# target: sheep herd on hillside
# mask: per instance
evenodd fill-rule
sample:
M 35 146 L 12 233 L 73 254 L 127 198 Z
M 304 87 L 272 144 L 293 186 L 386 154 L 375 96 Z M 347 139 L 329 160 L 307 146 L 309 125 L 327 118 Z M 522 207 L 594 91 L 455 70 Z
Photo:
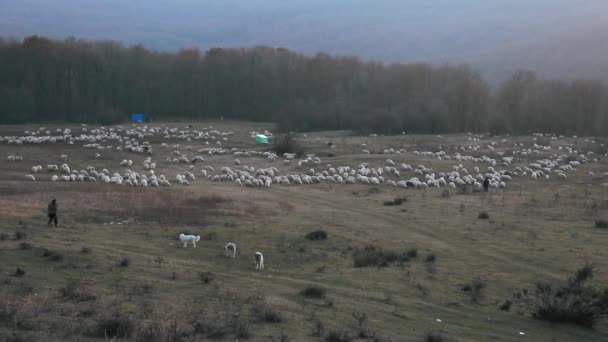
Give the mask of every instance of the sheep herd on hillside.
M 450 155 L 439 145 L 436 152 L 412 150 L 409 154 L 405 149 L 385 148 L 381 153 L 390 157 L 377 166 L 363 161 L 355 165 L 336 165 L 324 162 L 313 153 L 297 159 L 295 154 L 285 153 L 280 156 L 271 151 L 244 150 L 228 146 L 235 132 L 222 132 L 210 126 L 200 129 L 142 125 L 90 128 L 83 124 L 77 134 L 72 128 L 50 130 L 43 127 L 26 131 L 21 136 L 0 136 L 0 143 L 9 145 L 78 144 L 84 149 L 91 150 L 90 159 L 98 159 L 106 154 L 115 155 L 142 154 L 146 157 L 141 165 L 136 165 L 131 159 L 125 158 L 115 165 L 100 169 L 90 165 L 80 169 L 69 166 L 69 155 L 61 155 L 56 164 L 32 165 L 24 178 L 29 181 L 48 180 L 55 182 L 96 182 L 137 187 L 169 187 L 175 184 L 187 186 L 199 179 L 206 179 L 215 182 L 231 182 L 240 186 L 269 188 L 273 185 L 305 185 L 326 183 L 339 184 L 364 184 L 416 189 L 470 187 L 475 191 L 481 191 L 484 179 L 489 178 L 489 188 L 503 189 L 516 177 L 532 180 L 544 180 L 554 178 L 564 180 L 582 164 L 596 162 L 608 154 L 596 154 L 590 150 L 584 151 L 574 143 L 557 144 L 557 140 L 566 141 L 564 137 L 535 134 L 531 144 L 512 142 L 506 139 L 482 143 L 486 137 L 469 134 L 466 143 Z M 406 164 L 405 159 L 450 161 L 454 163 L 446 170 L 439 171 L 423 164 Z M 215 168 L 208 163 L 218 156 L 232 156 L 231 164 Z M 11 154 L 5 159 L 10 162 L 24 163 L 23 155 Z M 605 150 L 603 145 L 591 139 L 584 139 L 584 144 Z M 157 166 L 161 166 L 165 173 L 179 168 L 174 176 L 157 175 Z M 257 159 L 251 163 L 259 164 L 260 160 L 269 163 L 266 167 L 247 166 L 245 160 Z M 366 143 L 361 145 L 364 155 L 371 154 Z M 463 164 L 475 165 L 468 170 Z M 327 143 L 334 151 L 336 144 Z M 257 132 L 250 132 L 251 141 Z M 121 170 L 111 171 L 112 166 Z M 302 135 L 305 142 L 309 137 Z M 263 132 L 271 137 L 271 132 Z M 375 134 L 368 139 L 376 139 Z M 137 166 L 141 171 L 133 171 Z

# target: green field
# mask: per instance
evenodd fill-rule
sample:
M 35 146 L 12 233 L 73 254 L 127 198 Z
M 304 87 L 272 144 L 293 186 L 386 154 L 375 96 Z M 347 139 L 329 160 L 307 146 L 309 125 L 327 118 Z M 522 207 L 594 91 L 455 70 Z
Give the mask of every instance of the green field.
M 421 190 L 357 184 L 272 185 L 269 189 L 241 187 L 233 182 L 212 182 L 197 173 L 204 166 L 239 168 L 231 154 L 210 156 L 195 151 L 207 147 L 202 140 L 165 139 L 162 134 L 142 139 L 152 143 L 157 175 L 164 174 L 174 184 L 169 188 L 144 188 L 113 184 L 49 181 L 51 172 L 37 172 L 35 183 L 24 179 L 34 165 L 67 163 L 76 171 L 90 166 L 123 174 L 126 169 L 118 164 L 124 159 L 132 159 L 131 170 L 144 174 L 143 161 L 147 155 L 123 151 L 98 151 L 82 148 L 82 143 L 30 144 L 17 145 L 0 143 L 0 297 L 0 335 L 7 341 L 111 341 L 111 326 L 124 326 L 127 333 L 113 341 L 195 341 L 214 340 L 287 341 L 357 340 L 362 341 L 424 341 L 427 333 L 439 334 L 447 341 L 608 341 L 608 324 L 602 319 L 594 329 L 533 319 L 527 307 L 513 297 L 523 287 L 531 291 L 538 280 L 561 284 L 586 263 L 594 264 L 594 277 L 589 284 L 600 286 L 608 284 L 608 229 L 595 228 L 595 219 L 608 218 L 607 157 L 597 154 L 588 158 L 600 160 L 581 165 L 564 180 L 515 177 L 502 189 L 479 194 L 448 188 Z M 499 159 L 498 152 L 512 152 L 515 141 L 531 148 L 534 137 L 480 137 L 481 141 L 468 141 L 468 135 L 429 136 L 356 136 L 346 132 L 313 132 L 296 136 L 306 153 L 317 154 L 322 164 L 298 168 L 296 160 L 287 165 L 281 159 L 272 162 L 261 156 L 239 157 L 241 164 L 258 168 L 274 166 L 283 174 L 307 173 L 310 167 L 323 171 L 327 164 L 356 166 L 363 162 L 380 168 L 388 157 L 397 164 L 424 165 L 437 173 L 450 171 L 453 165 L 463 164 L 470 172 L 475 165 L 484 171 L 488 165 L 418 156 L 412 151 L 445 151 L 449 155 L 486 155 Z M 266 147 L 255 144 L 248 132 L 273 128 L 269 125 L 243 122 L 195 122 L 194 130 L 213 125 L 216 130 L 234 132 L 221 147 L 261 151 Z M 400 253 L 414 249 L 417 255 L 380 267 L 354 267 L 353 256 L 368 245 Z M 207 161 L 195 164 L 198 178 L 186 187 L 173 182 L 176 174 L 185 172 L 190 164 L 175 164 L 166 160 L 174 149 L 160 147 L 161 143 L 180 144 L 180 152 L 190 157 L 201 154 Z M 558 146 L 572 146 L 584 152 L 600 146 L 590 138 L 562 138 L 549 141 L 553 150 L 518 158 L 508 169 L 534 162 L 551 154 L 562 154 Z M 59 228 L 46 226 L 46 206 L 53 197 L 59 202 Z M 185 231 L 202 237 L 196 248 L 182 248 L 176 237 Z M 38 126 L 0 126 L 0 136 L 19 135 Z M 224 256 L 224 245 L 232 240 L 241 249 L 235 260 Z M 310 298 L 299 293 L 313 284 L 326 290 L 320 298 Z M 477 297 L 463 290 L 463 285 L 478 280 L 485 285 Z M 255 271 L 253 252 L 264 252 L 266 270 Z M 328 234 L 326 240 L 308 240 L 305 234 L 320 229 Z M 408 151 L 402 154 L 381 154 L 389 147 Z M 458 150 L 458 146 L 480 145 L 478 151 Z M 401 205 L 384 205 L 395 198 L 407 198 Z M 9 155 L 23 155 L 23 161 L 6 161 Z M 508 311 L 498 309 L 507 300 L 514 302 Z M 398 179 L 410 179 L 415 174 L 402 172 Z M 166 123 L 184 130 L 185 123 Z M 493 151 L 486 148 L 492 141 L 498 142 Z M 74 125 L 72 134 L 80 135 L 80 127 Z M 477 218 L 482 211 L 489 215 L 488 219 Z M 429 255 L 435 255 L 435 262 L 426 261 Z M 102 144 L 119 146 L 114 140 Z

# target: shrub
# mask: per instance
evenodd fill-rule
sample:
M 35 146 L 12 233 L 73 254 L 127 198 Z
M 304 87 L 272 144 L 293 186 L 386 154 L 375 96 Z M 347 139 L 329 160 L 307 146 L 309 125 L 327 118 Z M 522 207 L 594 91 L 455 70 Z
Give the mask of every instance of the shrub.
M 215 276 L 215 274 L 211 272 L 199 272 L 199 277 L 201 281 L 205 284 L 207 284 L 214 280 Z
M 436 260 L 436 256 L 434 254 L 430 254 L 425 258 L 425 262 L 428 263 L 434 263 Z
M 117 265 L 121 267 L 128 267 L 130 264 L 130 259 L 127 257 L 123 257 L 118 261 Z
M 236 340 L 249 338 L 250 334 L 250 326 L 246 321 L 242 320 L 240 316 L 232 314 L 228 315 L 217 311 L 216 316 L 205 318 L 198 320 L 191 321 L 195 334 L 200 334 L 209 339 L 223 339 L 229 335 L 233 335 Z
M 252 315 L 256 321 L 260 322 L 275 323 L 279 323 L 283 321 L 282 317 L 279 312 L 266 303 L 262 302 L 256 302 L 251 306 Z
M 25 275 L 25 270 L 23 268 L 17 267 L 16 269 L 15 276 L 20 277 L 24 275 Z
M 325 341 L 328 342 L 349 342 L 354 340 L 353 336 L 349 334 L 349 332 L 342 330 L 344 331 L 330 331 L 325 337 Z
M 299 157 L 305 153 L 301 145 L 297 142 L 292 134 L 286 134 L 276 139 L 274 139 L 274 143 L 273 150 L 277 155 L 281 156 L 285 153 L 292 153 Z
M 487 212 L 483 211 L 478 214 L 478 219 L 489 219 L 489 214 Z
M 598 228 L 608 228 L 608 221 L 603 219 L 598 219 L 596 220 L 595 221 L 595 227 Z
M 19 248 L 23 250 L 31 249 L 32 247 L 32 245 L 26 242 L 22 242 L 19 244 Z
M 277 336 L 271 336 L 270 342 L 288 342 L 292 341 L 292 338 L 288 336 L 286 332 L 283 329 L 280 334 Z
M 393 203 L 396 205 L 400 205 L 406 202 L 407 202 L 407 197 L 403 196 L 404 197 L 399 197 L 394 199 Z
M 308 298 L 314 298 L 319 299 L 324 298 L 326 293 L 326 289 L 322 287 L 315 285 L 310 285 L 312 286 L 307 286 L 307 287 L 300 291 L 300 296 L 301 295 Z
M 142 322 L 137 328 L 135 332 L 135 336 L 134 341 L 139 342 L 158 341 L 162 341 L 164 333 L 163 328 L 161 323 L 156 321 L 150 321 L 148 322 Z
M 128 338 L 133 333 L 135 326 L 133 319 L 130 317 L 117 310 L 112 314 L 98 317 L 91 335 L 95 337 L 111 339 L 118 338 Z
M 59 288 L 59 293 L 61 298 L 75 302 L 91 301 L 96 299 L 96 295 L 83 291 L 78 281 L 70 281 L 63 287 Z
M 15 231 L 14 236 L 15 240 L 21 240 L 26 238 L 27 236 L 28 235 L 24 232 L 19 231 Z
M 408 198 L 404 197 L 398 197 L 391 201 L 384 201 L 384 206 L 395 206 L 400 205 L 406 202 Z
M 0 241 L 4 241 L 8 239 L 9 237 L 9 235 L 5 233 L 0 233 Z
M 88 247 L 82 247 L 81 249 L 81 253 L 85 254 L 89 254 L 91 253 L 91 249 Z
M 327 234 L 325 231 L 321 230 L 315 230 L 315 231 L 308 233 L 305 237 L 310 240 L 323 240 L 327 239 Z
M 464 284 L 462 288 L 463 291 L 469 293 L 470 296 L 473 303 L 478 303 L 479 299 L 480 299 L 482 290 L 485 288 L 485 284 L 479 279 L 476 278 L 471 281 L 471 283 Z
M 383 250 L 374 246 L 369 245 L 363 249 L 358 249 L 353 252 L 353 259 L 354 267 L 366 267 L 370 266 L 385 267 L 392 263 L 397 261 L 401 262 L 405 262 L 410 261 L 406 253 L 398 253 L 394 251 Z
M 571 286 L 582 286 L 588 280 L 592 279 L 593 277 L 593 267 L 592 265 L 587 263 L 581 269 L 577 270 L 574 276 L 575 277 L 570 278 L 568 281 Z
M 423 341 L 426 342 L 443 342 L 444 340 L 443 336 L 439 333 L 435 332 L 427 332 L 423 338 Z
M 509 311 L 512 303 L 510 300 L 505 300 L 499 307 L 500 310 L 503 311 Z
M 417 249 L 415 248 L 413 248 L 409 250 L 406 253 L 406 254 L 408 257 L 413 259 L 417 257 Z
M 61 253 L 45 249 L 43 252 L 42 256 L 46 258 L 48 258 L 48 260 L 58 262 L 63 260 L 63 256 Z
M 535 318 L 552 322 L 569 323 L 588 327 L 592 327 L 603 317 L 608 316 L 608 288 L 599 289 L 586 285 L 586 281 L 592 278 L 592 269 L 590 265 L 585 265 L 583 268 L 578 270 L 573 277 L 569 279 L 566 285 L 556 285 L 543 282 L 537 283 L 533 294 L 529 294 L 528 291 L 521 291 L 518 296 L 526 304 L 530 307 L 532 316 Z

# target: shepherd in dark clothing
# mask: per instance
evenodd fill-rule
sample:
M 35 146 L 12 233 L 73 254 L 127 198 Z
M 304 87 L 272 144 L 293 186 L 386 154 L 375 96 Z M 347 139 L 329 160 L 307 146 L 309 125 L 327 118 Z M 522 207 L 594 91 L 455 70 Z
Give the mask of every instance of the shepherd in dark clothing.
M 490 182 L 488 177 L 487 176 L 483 182 L 483 184 L 484 192 L 488 192 Z
M 58 223 L 57 216 L 57 204 L 55 199 L 53 199 L 51 203 L 48 206 L 48 219 L 49 217 L 48 225 L 50 225 L 54 220 L 54 224 L 56 228 Z

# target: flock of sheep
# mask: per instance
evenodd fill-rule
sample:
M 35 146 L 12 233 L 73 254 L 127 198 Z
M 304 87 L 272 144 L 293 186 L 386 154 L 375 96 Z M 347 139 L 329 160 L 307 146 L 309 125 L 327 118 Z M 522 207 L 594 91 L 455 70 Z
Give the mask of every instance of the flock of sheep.
M 47 179 L 53 182 L 97 182 L 138 187 L 169 187 L 173 184 L 188 185 L 200 178 L 216 182 L 233 182 L 240 186 L 269 188 L 273 185 L 303 185 L 324 183 L 384 185 L 393 187 L 425 189 L 434 187 L 441 188 L 471 187 L 473 191 L 481 191 L 483 181 L 488 178 L 490 188 L 503 189 L 517 176 L 534 180 L 549 179 L 553 177 L 564 180 L 582 164 L 598 161 L 603 155 L 596 155 L 591 151 L 582 151 L 571 144 L 555 147 L 550 144 L 534 143 L 528 146 L 505 139 L 482 145 L 480 136 L 468 135 L 466 144 L 449 154 L 438 145 L 437 151 L 412 151 L 410 155 L 403 149 L 386 148 L 381 153 L 403 160 L 424 158 L 455 162 L 448 170 L 438 171 L 422 164 L 416 165 L 396 162 L 390 158 L 384 160 L 383 165 L 373 166 L 364 161 L 355 165 L 334 165 L 324 162 L 314 154 L 309 154 L 302 158 L 296 158 L 295 154 L 286 153 L 280 156 L 270 151 L 246 151 L 233 147 L 227 147 L 234 132 L 221 132 L 211 126 L 197 130 L 190 127 L 182 129 L 174 127 L 141 125 L 92 128 L 82 125 L 79 134 L 68 128 L 51 131 L 43 127 L 26 131 L 21 136 L 0 136 L 0 143 L 12 145 L 37 144 L 79 144 L 84 149 L 92 149 L 91 158 L 98 159 L 104 154 L 145 154 L 146 158 L 141 165 L 141 171 L 132 171 L 136 166 L 131 159 L 123 159 L 117 166 L 122 170 L 110 172 L 107 167 L 99 170 L 91 165 L 79 170 L 69 166 L 67 155 L 61 155 L 61 164 L 34 165 L 24 179 L 32 181 Z M 232 165 L 219 167 L 218 173 L 212 165 L 206 165 L 216 156 L 233 156 Z M 182 169 L 173 176 L 156 175 L 157 164 L 166 168 L 175 165 Z M 269 165 L 265 167 L 242 166 L 244 158 L 266 161 Z M 22 155 L 8 155 L 7 160 L 13 162 L 24 162 Z M 166 140 L 154 147 L 148 140 Z M 600 144 L 586 138 L 587 145 Z M 475 164 L 468 170 L 462 163 Z M 550 136 L 552 141 L 565 137 Z M 369 154 L 369 150 L 365 149 L 360 153 Z M 203 147 L 196 149 L 191 145 L 198 145 Z M 333 150 L 336 144 L 328 143 Z M 251 139 L 257 132 L 250 132 Z M 534 140 L 544 135 L 535 135 Z M 157 156 L 157 161 L 152 159 L 152 155 Z M 366 149 L 368 144 L 360 144 Z

